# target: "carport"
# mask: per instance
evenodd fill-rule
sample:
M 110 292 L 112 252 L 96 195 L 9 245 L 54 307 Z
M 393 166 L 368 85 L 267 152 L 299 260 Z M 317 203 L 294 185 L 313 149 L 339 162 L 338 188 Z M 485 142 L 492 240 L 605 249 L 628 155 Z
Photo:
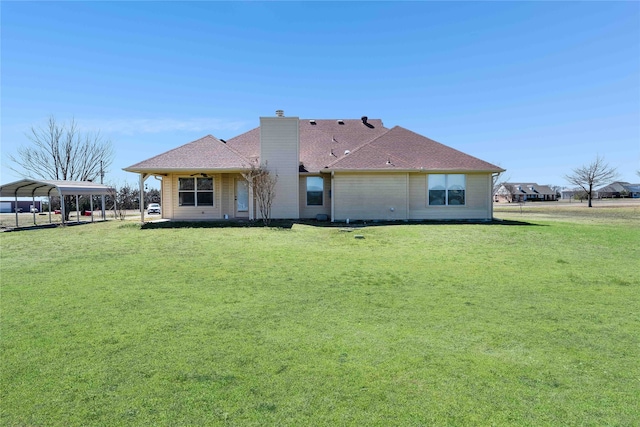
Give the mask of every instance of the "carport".
M 31 197 L 35 203 L 35 197 L 49 197 L 49 221 L 51 224 L 51 209 L 50 196 L 59 196 L 61 201 L 61 211 L 62 223 L 64 226 L 66 209 L 64 200 L 64 196 L 76 196 L 76 202 L 77 222 L 80 222 L 79 205 L 79 196 L 101 196 L 102 220 L 106 220 L 105 205 L 105 196 L 109 194 L 114 194 L 115 190 L 112 187 L 87 181 L 42 180 L 25 179 L 0 186 L 0 197 L 14 197 L 17 206 L 18 197 Z M 93 211 L 93 197 L 90 197 L 91 211 L 91 220 L 93 223 L 94 218 Z M 18 213 L 16 208 L 16 228 L 19 228 Z M 36 213 L 33 211 L 34 224 L 36 224 Z

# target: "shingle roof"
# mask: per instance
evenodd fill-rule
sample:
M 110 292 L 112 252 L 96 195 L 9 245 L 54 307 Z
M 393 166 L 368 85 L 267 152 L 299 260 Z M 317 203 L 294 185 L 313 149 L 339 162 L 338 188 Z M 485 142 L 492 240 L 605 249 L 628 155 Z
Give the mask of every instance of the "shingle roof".
M 324 170 L 399 170 L 420 169 L 429 170 L 490 171 L 494 172 L 503 171 L 499 167 L 464 153 L 398 126 L 391 129 L 385 128 L 380 119 L 368 119 L 366 125 L 361 119 L 320 119 L 299 119 L 300 160 L 305 171 L 316 172 Z M 260 156 L 260 128 L 258 127 L 230 139 L 225 143 L 210 135 L 161 154 L 124 169 L 130 172 L 228 169 L 243 169 Z
M 226 169 L 244 169 L 248 167 L 248 160 L 218 139 L 210 135 L 204 137 L 148 159 L 128 167 L 124 169 L 133 172 L 140 172 L 151 171 L 155 172 L 168 171 L 172 171 Z
M 318 172 L 330 163 L 345 156 L 344 151 L 351 151 L 381 135 L 389 130 L 383 126 L 382 120 L 376 119 L 369 119 L 366 126 L 360 119 L 343 119 L 299 119 L 300 159 L 306 170 Z M 248 158 L 257 158 L 260 153 L 260 128 L 255 128 L 243 134 L 228 140 L 227 145 Z
M 626 187 L 632 184 L 625 182 L 614 182 L 612 183 L 596 190 L 597 192 L 608 193 L 617 193 L 621 192 L 628 191 Z
M 555 194 L 555 191 L 546 185 L 539 185 L 536 183 L 531 182 L 523 183 L 519 183 L 510 182 L 502 184 L 506 187 L 511 186 L 514 192 L 514 193 L 525 194 Z M 518 187 L 521 187 L 521 190 L 518 190 Z M 533 187 L 534 190 L 530 189 Z
M 369 170 L 418 169 L 445 171 L 449 170 L 464 171 L 501 171 L 502 169 L 494 165 L 447 146 L 399 126 L 396 126 L 387 132 L 353 151 L 348 155 L 329 164 L 327 168 L 338 170 L 350 169 L 354 170 L 363 169 Z

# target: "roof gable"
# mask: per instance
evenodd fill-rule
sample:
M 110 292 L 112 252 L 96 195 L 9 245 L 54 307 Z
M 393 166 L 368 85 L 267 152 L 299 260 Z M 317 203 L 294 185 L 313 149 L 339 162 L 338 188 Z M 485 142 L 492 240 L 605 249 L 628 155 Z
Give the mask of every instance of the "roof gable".
M 131 172 L 183 170 L 240 169 L 246 168 L 250 161 L 223 142 L 211 135 L 208 135 L 204 137 L 148 159 L 123 169 Z

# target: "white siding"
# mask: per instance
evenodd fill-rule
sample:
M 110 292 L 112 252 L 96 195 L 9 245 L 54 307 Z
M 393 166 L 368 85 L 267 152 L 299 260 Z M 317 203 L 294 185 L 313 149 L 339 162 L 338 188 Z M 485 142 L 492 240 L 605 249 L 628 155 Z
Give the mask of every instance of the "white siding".
M 404 173 L 394 174 L 390 173 L 380 174 L 358 174 L 336 173 L 334 177 L 334 190 L 333 199 L 335 216 L 334 220 L 343 221 L 347 219 L 360 220 L 368 219 L 389 220 L 402 220 L 407 219 L 407 201 L 408 175 Z
M 262 117 L 260 121 L 260 159 L 270 172 L 277 174 L 276 194 L 272 207 L 272 218 L 299 218 L 299 119 L 295 117 Z

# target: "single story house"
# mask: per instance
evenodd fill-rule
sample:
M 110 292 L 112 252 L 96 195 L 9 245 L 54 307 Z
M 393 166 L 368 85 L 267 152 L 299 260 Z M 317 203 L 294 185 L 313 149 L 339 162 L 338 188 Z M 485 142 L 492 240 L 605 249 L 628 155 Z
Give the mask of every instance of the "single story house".
M 577 187 L 573 187 L 575 188 L 565 188 L 561 190 L 561 198 L 564 200 L 568 200 L 580 198 L 581 199 L 586 199 L 587 197 L 586 193 L 583 188 Z
M 619 197 L 640 198 L 640 184 L 632 184 L 628 182 L 613 182 L 613 183 L 598 189 L 595 192 L 598 198 L 621 198 Z
M 507 182 L 500 185 L 494 196 L 494 200 L 497 202 L 506 202 L 543 201 L 556 201 L 558 198 L 557 192 L 546 185 L 539 185 L 536 183 L 509 183 Z
M 5 201 L 0 201 L 0 213 L 31 212 L 35 208 L 38 212 L 42 211 L 42 200 L 7 200 Z
M 334 221 L 364 220 L 489 220 L 493 218 L 492 197 L 493 180 L 503 169 L 401 127 L 386 128 L 380 119 L 321 120 L 286 117 L 280 109 L 274 117 L 260 117 L 260 126 L 226 141 L 209 135 L 130 166 L 123 170 L 139 174 L 141 192 L 147 177 L 155 176 L 161 180 L 162 218 L 175 220 L 260 219 L 252 189 L 243 176 L 252 166 L 263 166 L 277 177 L 272 213 L 272 219 L 303 219 L 328 218 Z

